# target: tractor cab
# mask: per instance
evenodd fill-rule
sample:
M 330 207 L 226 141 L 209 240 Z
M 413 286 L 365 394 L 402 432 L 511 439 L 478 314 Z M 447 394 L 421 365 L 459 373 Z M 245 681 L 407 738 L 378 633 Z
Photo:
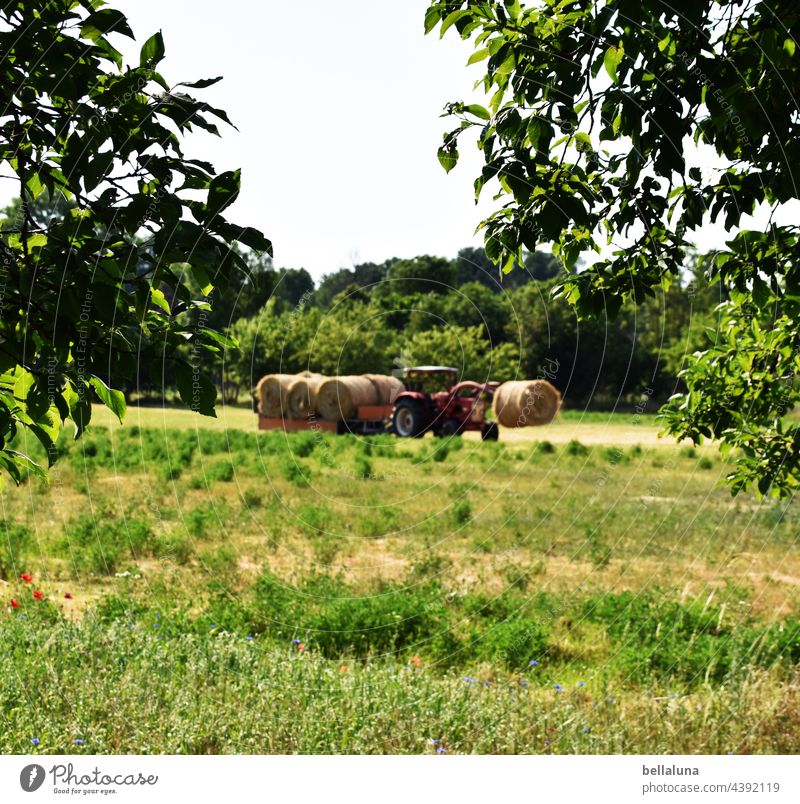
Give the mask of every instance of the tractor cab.
M 403 369 L 403 381 L 408 391 L 431 394 L 449 391 L 456 382 L 459 372 L 456 368 L 440 366 L 421 366 Z
M 395 401 L 392 413 L 392 428 L 399 437 L 422 437 L 428 430 L 441 437 L 458 435 L 467 430 L 479 431 L 484 440 L 496 440 L 498 433 L 496 422 L 487 421 L 486 414 L 498 383 L 478 383 L 471 381 L 458 381 L 459 369 L 443 366 L 421 366 L 403 369 L 403 375 L 406 391 L 400 394 Z

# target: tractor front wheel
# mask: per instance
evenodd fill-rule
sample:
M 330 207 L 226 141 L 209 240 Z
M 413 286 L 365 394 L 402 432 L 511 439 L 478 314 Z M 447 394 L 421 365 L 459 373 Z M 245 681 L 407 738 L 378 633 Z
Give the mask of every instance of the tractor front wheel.
M 460 435 L 463 427 L 464 423 L 454 418 L 451 418 L 444 421 L 437 433 L 440 437 L 450 437 Z
M 397 436 L 407 438 L 418 438 L 423 436 L 426 428 L 425 413 L 421 405 L 414 400 L 399 400 L 395 406 L 392 417 L 393 430 Z
M 482 440 L 487 441 L 498 441 L 499 432 L 497 424 L 494 422 L 489 422 L 483 430 L 481 434 Z

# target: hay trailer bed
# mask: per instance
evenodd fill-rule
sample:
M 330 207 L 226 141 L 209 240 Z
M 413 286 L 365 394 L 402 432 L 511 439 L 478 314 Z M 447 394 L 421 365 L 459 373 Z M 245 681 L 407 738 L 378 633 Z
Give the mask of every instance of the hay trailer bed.
M 287 432 L 308 431 L 327 432 L 337 434 L 344 434 L 348 433 L 364 435 L 372 435 L 385 433 L 390 431 L 392 413 L 394 405 L 377 405 L 359 406 L 357 410 L 357 418 L 338 422 L 325 420 L 317 416 L 310 416 L 304 419 L 272 418 L 259 415 L 259 430 L 271 430 L 280 429 Z

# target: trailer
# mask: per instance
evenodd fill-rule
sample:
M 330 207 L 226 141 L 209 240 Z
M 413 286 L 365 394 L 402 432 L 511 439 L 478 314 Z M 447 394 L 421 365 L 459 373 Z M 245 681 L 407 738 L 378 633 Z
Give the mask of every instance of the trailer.
M 394 404 L 361 406 L 357 408 L 357 418 L 337 422 L 325 420 L 318 416 L 313 415 L 304 419 L 276 418 L 270 418 L 259 414 L 259 430 L 272 430 L 279 429 L 287 432 L 308 431 L 342 434 L 372 435 L 390 432 Z
M 483 440 L 498 440 L 498 424 L 486 417 L 499 382 L 457 381 L 459 369 L 443 366 L 420 366 L 403 369 L 401 374 L 406 388 L 389 405 L 364 405 L 356 408 L 356 418 L 335 422 L 313 415 L 303 419 L 293 419 L 285 417 L 269 418 L 259 414 L 259 430 L 281 429 L 287 432 L 304 431 L 328 432 L 334 434 L 370 435 L 392 433 L 402 438 L 420 438 L 429 432 L 438 437 L 458 436 L 467 431 L 477 431 Z

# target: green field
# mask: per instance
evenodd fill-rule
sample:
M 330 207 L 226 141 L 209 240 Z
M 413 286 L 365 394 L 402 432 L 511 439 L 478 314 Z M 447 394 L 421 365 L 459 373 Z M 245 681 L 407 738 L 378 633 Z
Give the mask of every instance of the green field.
M 712 448 L 696 450 L 660 438 L 651 416 L 567 413 L 552 427 L 502 433 L 500 441 L 369 438 L 256 432 L 253 413 L 229 407 L 211 422 L 178 410 L 132 409 L 122 429 L 97 414 L 94 427 L 78 443 L 63 439 L 49 486 L 35 479 L 0 492 L 5 532 L 0 551 L 0 575 L 5 601 L 0 619 L 0 751 L 49 753 L 160 752 L 354 752 L 655 753 L 798 752 L 799 748 L 800 565 L 795 548 L 800 518 L 794 505 L 731 495 L 720 485 L 728 466 Z

